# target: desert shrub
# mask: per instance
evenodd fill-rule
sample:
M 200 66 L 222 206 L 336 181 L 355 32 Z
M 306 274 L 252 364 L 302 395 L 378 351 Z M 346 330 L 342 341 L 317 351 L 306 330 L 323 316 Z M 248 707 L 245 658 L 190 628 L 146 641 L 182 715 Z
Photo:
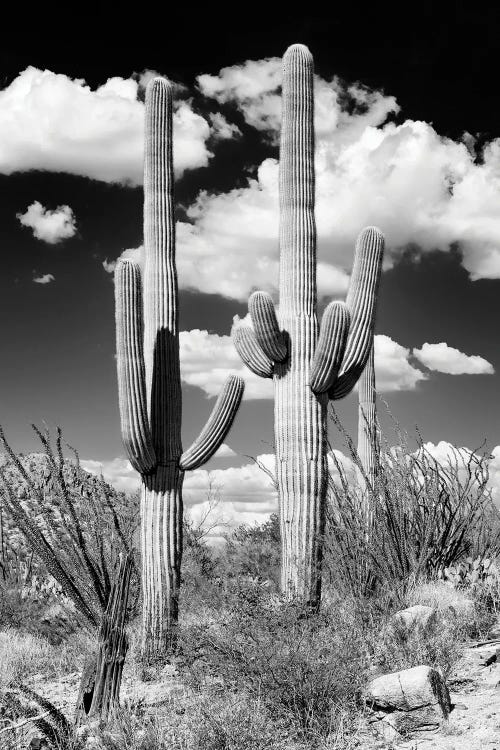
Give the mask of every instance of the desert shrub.
M 374 642 L 373 659 L 373 664 L 379 667 L 381 672 L 388 673 L 410 668 L 424 664 L 439 669 L 446 678 L 461 655 L 464 638 L 466 634 L 462 622 L 453 617 L 443 621 L 440 617 L 435 624 L 424 628 L 419 623 L 407 629 L 405 626 L 393 624 L 380 632 Z
M 195 625 L 182 631 L 180 639 L 180 664 L 184 676 L 195 690 L 235 696 L 246 695 L 253 701 L 260 701 L 273 720 L 285 720 L 305 736 L 326 736 L 348 714 L 353 715 L 357 692 L 365 676 L 366 654 L 363 637 L 351 612 L 338 606 L 333 620 L 326 613 L 310 616 L 310 612 L 297 603 L 284 602 L 255 585 L 232 594 L 232 605 L 225 608 L 223 617 L 207 625 Z
M 354 446 L 332 411 L 333 420 L 344 436 L 353 462 L 361 479 L 358 485 L 347 477 L 345 468 L 337 461 L 338 481 L 331 481 L 327 514 L 325 541 L 326 578 L 335 587 L 358 596 L 365 596 L 384 588 L 393 590 L 403 602 L 407 585 L 412 581 L 435 579 L 443 571 L 471 553 L 496 556 L 500 550 L 500 515 L 492 500 L 488 485 L 488 467 L 486 454 L 456 450 L 445 464 L 431 455 L 418 434 L 416 450 L 411 449 L 406 438 L 399 433 L 399 444 L 395 449 L 386 445 L 378 453 L 374 477 L 365 477 Z
M 246 576 L 261 581 L 270 581 L 276 588 L 279 584 L 280 558 L 280 539 L 279 520 L 277 514 L 272 514 L 269 520 L 259 525 L 240 525 L 229 534 L 225 535 L 225 547 L 222 551 L 219 560 L 219 564 L 222 574 L 228 577 Z
M 81 739 L 87 739 L 92 736 L 92 746 L 104 750 L 303 750 L 312 746 L 297 740 L 293 731 L 283 720 L 273 720 L 262 703 L 243 695 L 198 695 L 169 701 L 161 706 L 161 714 L 147 715 L 141 702 L 124 706 L 105 727 L 88 727 L 80 732 Z
M 202 527 L 194 525 L 189 519 L 185 519 L 183 526 L 183 553 L 182 576 L 182 583 L 186 586 L 195 588 L 200 586 L 204 586 L 205 582 L 210 579 L 215 575 L 216 561 L 212 552 L 206 543 L 206 535 L 205 531 Z
M 34 427 L 43 447 L 42 454 L 18 455 L 11 448 L 0 429 L 0 438 L 7 456 L 0 469 L 0 494 L 5 515 L 4 536 L 21 560 L 29 557 L 33 560 L 30 583 L 32 598 L 47 597 L 47 591 L 61 602 L 70 601 L 89 625 L 97 625 L 107 603 L 119 554 L 131 552 L 137 523 L 138 509 L 137 501 L 117 492 L 100 477 L 89 474 L 80 465 L 76 451 L 70 459 L 63 455 L 64 443 L 59 429 L 54 446 L 48 433 L 43 433 Z

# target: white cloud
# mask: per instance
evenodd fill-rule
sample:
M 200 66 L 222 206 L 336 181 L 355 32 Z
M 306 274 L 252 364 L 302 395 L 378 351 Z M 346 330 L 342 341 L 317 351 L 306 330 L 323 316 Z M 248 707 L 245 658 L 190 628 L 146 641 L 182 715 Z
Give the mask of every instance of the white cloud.
M 376 382 L 378 392 L 413 390 L 420 381 L 427 379 L 427 375 L 410 363 L 410 350 L 402 346 L 385 335 L 375 335 L 374 340 L 374 351 Z
M 226 118 L 220 113 L 210 113 L 209 117 L 212 127 L 212 131 L 213 137 L 219 140 L 225 140 L 241 136 L 242 134 L 239 128 L 233 123 L 228 122 Z
M 209 333 L 205 330 L 180 331 L 180 352 L 181 374 L 183 382 L 201 388 L 209 397 L 218 396 L 225 381 L 230 374 L 237 374 L 245 379 L 245 399 L 273 398 L 273 384 L 271 379 L 260 378 L 247 370 L 241 361 L 234 347 L 231 336 Z
M 183 496 L 186 513 L 195 524 L 201 519 L 208 509 L 210 496 L 216 496 L 219 500 L 214 516 L 226 525 L 226 530 L 241 524 L 263 523 L 278 507 L 277 493 L 272 478 L 275 474 L 275 454 L 262 454 L 255 457 L 256 461 L 239 466 L 208 471 L 202 468 L 185 474 L 183 489 Z M 93 460 L 81 460 L 82 467 L 92 473 L 102 475 L 104 479 L 121 491 L 133 492 L 140 488 L 140 478 L 126 459 L 116 458 L 110 461 L 101 462 Z M 355 467 L 351 459 L 345 456 L 341 451 L 334 450 L 335 456 L 350 482 L 356 480 Z M 327 463 L 334 481 L 338 482 L 339 475 L 337 467 L 330 454 Z M 214 529 L 211 541 L 219 541 L 221 533 L 221 527 Z
M 62 205 L 53 210 L 46 209 L 39 201 L 34 201 L 26 210 L 25 214 L 17 213 L 16 217 L 22 225 L 32 229 L 34 237 L 49 244 L 56 244 L 75 235 L 76 231 L 76 224 L 74 215 L 72 209 L 67 205 Z
M 210 333 L 205 330 L 193 330 L 180 332 L 180 348 L 181 376 L 184 383 L 201 388 L 209 397 L 217 396 L 229 374 L 238 374 L 246 381 L 244 398 L 248 400 L 273 398 L 273 379 L 263 379 L 250 372 L 242 363 L 235 349 L 231 336 Z M 426 380 L 428 376 L 410 362 L 411 351 L 384 335 L 375 335 L 375 364 L 377 388 L 378 392 L 413 390 L 420 381 Z M 235 315 L 234 325 L 250 325 L 249 315 L 242 319 Z
M 281 106 L 280 99 L 276 91 L 281 82 L 281 61 L 277 58 L 271 58 L 258 61 L 247 61 L 241 65 L 223 68 L 217 76 L 205 74 L 198 76 L 197 80 L 200 90 L 205 96 L 213 98 L 220 103 L 235 101 L 244 115 L 246 122 L 260 130 L 271 131 L 279 127 Z
M 399 110 L 394 98 L 358 85 L 345 87 L 337 78 L 329 82 L 316 77 L 316 212 L 319 246 L 319 259 L 343 270 L 350 268 L 354 239 L 363 226 L 375 224 L 381 227 L 387 237 L 388 257 L 396 258 L 409 244 L 417 245 L 423 253 L 434 250 L 448 251 L 455 242 L 463 254 L 463 264 L 473 278 L 500 278 L 500 137 L 486 144 L 479 159 L 475 158 L 469 133 L 461 143 L 439 135 L 429 123 L 407 120 L 399 125 L 387 121 L 388 115 Z M 195 254 L 202 245 L 208 253 L 207 279 L 216 266 L 215 248 L 231 244 L 236 257 L 233 288 L 226 286 L 220 293 L 241 298 L 243 286 L 262 285 L 259 261 L 267 264 L 270 279 L 264 287 L 277 284 L 273 264 L 277 242 L 277 165 L 269 160 L 261 165 L 257 180 L 250 180 L 247 187 L 219 196 L 203 196 L 193 208 Z M 225 67 L 218 76 L 200 76 L 197 81 L 202 92 L 222 103 L 233 102 L 241 111 L 246 121 L 275 140 L 279 129 L 281 105 L 277 90 L 281 80 L 281 64 L 277 58 Z M 256 272 L 240 266 L 239 247 L 256 261 Z M 223 214 L 231 229 L 230 239 L 218 224 Z M 201 288 L 199 279 L 193 274 L 197 288 Z M 241 219 L 242 232 L 236 230 Z
M 106 272 L 111 274 L 115 272 L 114 271 L 116 267 L 117 261 L 115 260 L 109 261 L 106 257 L 102 262 L 103 267 Z
M 190 517 L 196 523 L 207 509 L 210 488 L 215 488 L 220 499 L 220 505 L 217 509 L 217 514 L 231 527 L 244 523 L 264 522 L 277 508 L 277 500 L 276 491 L 269 476 L 254 462 L 242 466 L 208 471 L 202 468 L 185 474 L 183 489 L 183 496 L 185 507 Z M 140 477 L 132 468 L 127 459 L 116 458 L 110 461 L 82 460 L 81 464 L 83 468 L 94 474 L 102 475 L 104 479 L 121 491 L 133 492 L 140 488 Z M 267 469 L 274 470 L 274 454 L 264 454 L 256 457 Z
M 479 477 L 474 475 L 474 457 L 479 458 L 479 454 L 467 447 L 457 447 L 447 441 L 440 440 L 437 444 L 430 442 L 424 444 L 425 450 L 439 463 L 447 470 L 456 475 L 463 484 L 469 483 L 473 486 L 478 483 Z M 486 459 L 485 466 L 488 472 L 487 490 L 491 491 L 491 496 L 496 505 L 500 507 L 500 446 L 496 446 Z M 467 467 L 472 457 L 472 477 Z
M 132 467 L 129 461 L 124 458 L 118 457 L 112 460 L 102 462 L 95 460 L 87 459 L 80 462 L 83 469 L 93 474 L 102 475 L 104 479 L 121 492 L 130 493 L 137 491 L 140 487 L 140 476 Z
M 460 465 L 466 465 L 473 453 L 470 449 L 465 447 L 459 448 L 448 442 L 442 440 L 435 444 L 431 442 L 424 443 L 423 447 L 427 453 L 431 455 L 437 462 L 444 466 L 454 465 L 457 463 Z
M 34 277 L 33 280 L 34 283 L 43 284 L 47 284 L 55 280 L 55 278 L 52 274 L 48 273 L 43 275 Z
M 213 457 L 217 459 L 234 457 L 237 455 L 234 450 L 229 447 L 226 443 L 222 443 L 216 452 Z
M 226 193 L 212 194 L 202 192 L 186 212 L 192 223 L 180 222 L 177 227 L 178 269 L 181 286 L 240 300 L 246 300 L 253 289 L 258 288 L 273 292 L 277 290 L 279 265 L 278 250 L 279 209 L 278 200 L 278 165 L 275 159 L 266 159 L 258 169 L 256 178 L 250 179 L 247 187 L 234 189 Z M 333 264 L 326 254 L 324 245 L 320 245 L 320 254 L 317 277 L 319 296 L 337 297 L 346 293 L 349 277 L 342 268 Z
M 388 257 L 394 259 L 411 243 L 426 252 L 436 249 L 446 251 L 456 243 L 463 254 L 463 264 L 473 278 L 500 278 L 500 138 L 487 143 L 479 159 L 475 159 L 468 133 L 462 143 L 440 136 L 431 125 L 421 121 L 389 122 L 387 117 L 399 109 L 394 97 L 357 85 L 345 85 L 337 79 L 328 82 L 316 76 L 316 166 L 318 249 L 320 294 L 331 297 L 344 294 L 356 236 L 364 225 L 378 224 L 387 235 Z M 114 77 L 94 91 L 81 80 L 30 67 L 0 92 L 0 172 L 7 174 L 32 169 L 63 171 L 111 182 L 138 184 L 142 183 L 143 105 L 137 98 L 140 80 Z M 267 158 L 246 185 L 223 194 L 202 193 L 188 210 L 189 220 L 178 225 L 179 274 L 181 286 L 242 300 L 255 288 L 276 289 L 278 277 L 278 241 L 277 162 Z M 201 94 L 222 103 L 234 103 L 248 123 L 275 141 L 279 129 L 281 62 L 274 58 L 224 68 L 217 76 L 203 75 L 197 80 Z M 176 173 L 209 164 L 207 142 L 210 137 L 235 137 L 235 126 L 218 115 L 211 116 L 213 126 L 194 111 L 191 99 L 177 102 L 174 125 Z
M 464 374 L 494 374 L 494 368 L 487 360 L 477 355 L 468 355 L 450 346 L 444 342 L 434 344 L 425 343 L 420 349 L 413 349 L 413 355 L 425 366 L 429 369 L 444 373 L 455 375 Z
M 69 173 L 103 181 L 137 185 L 142 184 L 142 176 L 144 105 L 137 98 L 138 88 L 145 81 L 115 77 L 93 91 L 82 79 L 72 79 L 65 75 L 28 67 L 8 86 L 0 92 L 0 173 L 9 174 L 19 171 L 44 170 Z M 209 124 L 204 118 L 193 111 L 190 101 L 182 100 L 176 103 L 174 118 L 174 165 L 178 176 L 186 170 L 206 166 L 211 155 L 205 144 L 212 133 Z

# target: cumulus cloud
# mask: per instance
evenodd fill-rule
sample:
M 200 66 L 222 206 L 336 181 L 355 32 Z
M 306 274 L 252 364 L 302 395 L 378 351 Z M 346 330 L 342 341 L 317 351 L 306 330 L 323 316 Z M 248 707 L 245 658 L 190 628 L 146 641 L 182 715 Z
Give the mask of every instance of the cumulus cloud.
M 433 344 L 426 343 L 419 349 L 413 349 L 413 355 L 425 366 L 429 369 L 443 373 L 455 375 L 466 374 L 494 374 L 494 370 L 493 365 L 483 358 L 477 355 L 468 355 L 450 346 L 444 342 Z
M 349 269 L 355 237 L 362 227 L 369 224 L 379 225 L 387 236 L 388 258 L 395 259 L 409 245 L 417 246 L 422 253 L 434 250 L 448 251 L 455 243 L 462 253 L 464 265 L 472 279 L 500 277 L 500 138 L 487 143 L 477 159 L 471 145 L 472 137 L 466 133 L 462 142 L 440 136 L 429 123 L 409 120 L 397 124 L 388 117 L 400 110 L 394 98 L 359 85 L 349 86 L 336 79 L 328 82 L 316 76 L 316 213 L 320 259 L 344 271 Z M 270 249 L 277 246 L 277 163 L 269 161 L 262 164 L 256 180 L 251 180 L 247 187 L 221 196 L 203 196 L 193 208 L 195 242 L 205 246 L 211 259 L 215 247 L 226 244 L 225 228 L 217 229 L 216 219 L 223 203 L 227 222 L 242 220 L 242 234 L 232 231 L 231 241 L 233 248 L 249 247 L 244 233 L 254 217 L 258 229 L 250 232 L 253 259 L 265 259 L 269 265 L 275 256 Z M 198 78 L 200 91 L 222 103 L 234 102 L 248 123 L 276 140 L 280 121 L 280 101 L 277 89 L 281 80 L 280 61 L 274 58 L 225 68 L 216 76 L 203 75 Z M 245 272 L 235 264 L 236 279 L 232 290 L 224 289 L 221 293 L 237 297 Z M 265 230 L 267 241 L 256 236 L 261 225 Z M 252 286 L 252 277 L 247 270 L 248 286 Z M 254 283 L 259 285 L 258 268 Z M 267 243 L 272 228 L 272 244 Z
M 222 443 L 212 458 L 228 458 L 233 457 L 237 455 L 226 443 Z
M 240 524 L 264 523 L 272 512 L 277 512 L 277 494 L 273 478 L 275 474 L 275 454 L 261 454 L 256 457 L 256 461 L 236 467 L 209 470 L 199 469 L 185 474 L 183 489 L 183 499 L 188 516 L 196 523 L 204 517 L 214 497 L 219 500 L 215 514 L 226 527 L 233 528 Z M 91 473 L 100 475 L 120 491 L 134 492 L 140 488 L 140 478 L 125 458 L 116 458 L 110 461 L 81 460 L 82 467 Z M 354 463 L 340 451 L 334 450 L 335 456 L 350 482 L 356 479 Z M 329 454 L 328 463 L 334 481 L 339 481 L 338 465 Z M 220 529 L 215 528 L 211 535 L 214 542 L 220 539 Z
M 500 139 L 489 141 L 476 158 L 472 136 L 465 134 L 462 143 L 439 135 L 429 123 L 409 120 L 396 124 L 391 118 L 399 109 L 394 97 L 359 85 L 347 85 L 338 79 L 326 80 L 316 76 L 316 208 L 320 295 L 334 297 L 345 293 L 356 235 L 367 223 L 381 226 L 387 237 L 389 263 L 411 244 L 425 252 L 459 246 L 464 266 L 473 278 L 500 278 Z M 94 90 L 80 80 L 30 67 L 0 92 L 0 173 L 37 169 L 68 172 L 111 182 L 139 185 L 142 179 L 143 104 L 136 98 L 141 79 L 116 77 Z M 202 192 L 187 211 L 187 220 L 178 225 L 179 270 L 181 286 L 242 300 L 255 288 L 276 289 L 278 277 L 278 166 L 276 160 L 266 159 L 244 186 L 221 194 Z M 279 130 L 281 62 L 274 58 L 225 67 L 218 75 L 202 75 L 197 79 L 200 95 L 225 105 L 235 104 L 248 124 L 275 142 Z M 210 123 L 196 112 L 192 101 L 184 98 L 177 101 L 174 126 L 176 173 L 208 164 L 211 155 L 206 145 L 210 137 L 235 137 L 237 128 L 220 115 L 213 115 Z
M 204 330 L 193 330 L 180 332 L 180 349 L 181 375 L 184 383 L 201 388 L 209 398 L 218 395 L 225 380 L 231 374 L 239 374 L 246 382 L 244 399 L 248 400 L 273 398 L 273 383 L 271 379 L 263 379 L 250 372 L 242 363 L 234 347 L 231 336 L 214 334 Z M 411 351 L 384 335 L 376 335 L 375 340 L 375 364 L 378 392 L 413 390 L 420 381 L 429 377 L 410 362 Z M 235 315 L 235 326 L 251 324 L 248 314 L 243 320 Z
M 231 528 L 243 523 L 247 524 L 262 523 L 278 508 L 276 489 L 272 478 L 275 473 L 275 454 L 264 454 L 257 456 L 257 463 L 248 463 L 241 466 L 215 470 L 198 469 L 185 475 L 183 494 L 187 514 L 196 523 L 204 517 L 215 495 L 220 501 L 215 513 L 224 526 Z M 110 461 L 81 460 L 82 467 L 92 473 L 100 475 L 120 491 L 135 492 L 140 488 L 140 478 L 125 458 L 116 458 Z M 431 442 L 425 443 L 425 450 L 446 468 L 451 463 L 465 478 L 467 461 L 473 452 L 467 447 L 457 448 L 447 441 L 440 441 L 435 444 Z M 334 482 L 339 482 L 339 465 L 350 483 L 354 485 L 357 481 L 356 467 L 350 457 L 335 449 L 328 457 L 328 466 Z M 488 485 L 494 500 L 500 501 L 500 445 L 493 449 L 488 465 L 490 475 Z M 220 529 L 215 528 L 211 534 L 212 543 L 220 540 Z
M 242 363 L 235 349 L 230 336 L 210 333 L 205 330 L 180 331 L 180 359 L 182 380 L 187 384 L 201 388 L 207 396 L 212 397 L 217 396 L 220 392 L 223 384 L 230 374 L 237 374 L 244 378 L 245 382 L 244 399 L 272 398 L 273 392 L 272 380 L 260 378 L 249 371 Z
M 411 353 L 409 349 L 402 346 L 386 335 L 375 335 L 374 340 L 374 355 L 377 391 L 381 392 L 413 390 L 419 382 L 429 377 L 410 362 Z
M 281 61 L 277 58 L 269 58 L 258 61 L 247 61 L 243 64 L 223 68 L 218 75 L 203 74 L 197 77 L 198 86 L 204 96 L 213 98 L 220 103 L 235 102 L 243 114 L 247 123 L 260 130 L 271 131 L 279 129 L 281 106 L 280 99 L 277 90 L 281 83 Z
M 226 193 L 212 194 L 203 191 L 186 212 L 191 222 L 178 222 L 177 229 L 178 265 L 180 284 L 185 288 L 197 289 L 209 293 L 217 293 L 229 298 L 245 300 L 253 289 L 258 288 L 273 292 L 277 290 L 279 265 L 278 250 L 279 208 L 278 199 L 278 165 L 275 159 L 267 159 L 258 167 L 256 179 L 249 179 L 247 187 L 234 189 Z M 320 255 L 318 266 L 318 291 L 321 296 L 337 296 L 345 294 L 348 284 L 348 276 L 344 269 L 333 264 L 323 251 Z
M 187 473 L 184 480 L 183 495 L 186 510 L 195 523 L 203 516 L 215 491 L 220 501 L 217 512 L 229 526 L 236 526 L 242 523 L 262 522 L 277 509 L 277 500 L 276 491 L 269 475 L 257 464 L 252 462 L 239 467 L 212 470 L 200 469 Z M 137 491 L 140 486 L 140 478 L 125 458 L 116 458 L 110 461 L 82 460 L 81 464 L 83 468 L 94 474 L 102 475 L 104 479 L 121 491 L 129 493 Z M 257 457 L 258 462 L 269 470 L 274 471 L 274 454 L 264 454 Z
M 81 467 L 92 474 L 102 475 L 105 480 L 119 491 L 129 494 L 136 492 L 140 487 L 140 476 L 133 468 L 128 460 L 124 458 L 118 457 L 109 461 L 99 461 L 91 459 L 81 460 Z
M 212 136 L 218 140 L 225 140 L 241 136 L 242 134 L 239 128 L 234 123 L 230 123 L 222 114 L 217 112 L 218 113 L 210 113 L 209 117 L 212 127 Z
M 106 257 L 102 262 L 103 267 L 106 272 L 111 274 L 115 272 L 114 271 L 116 267 L 117 261 L 115 260 L 109 261 Z
M 42 275 L 33 277 L 33 281 L 34 283 L 43 284 L 47 284 L 55 280 L 55 279 L 54 275 L 53 275 L 49 273 Z
M 144 105 L 137 97 L 139 87 L 147 81 L 147 73 L 143 79 L 113 77 L 93 91 L 85 81 L 29 66 L 8 86 L 0 91 L 0 173 L 7 174 L 35 169 L 69 173 L 103 181 L 137 185 L 142 184 L 142 176 Z M 212 155 L 206 145 L 212 131 L 206 119 L 194 112 L 190 100 L 176 101 L 174 116 L 174 165 L 178 177 L 186 170 L 206 166 Z
M 473 469 L 475 461 L 479 459 L 479 454 L 467 447 L 457 447 L 447 441 L 441 440 L 436 444 L 429 442 L 424 444 L 425 450 L 439 463 L 446 469 L 458 475 L 460 481 L 464 483 L 472 480 L 472 484 L 478 481 L 479 477 L 470 477 L 467 467 L 471 460 Z M 496 505 L 500 506 L 500 446 L 496 446 L 489 455 L 486 455 L 485 467 L 488 473 L 487 489 L 491 492 L 491 496 Z
M 39 201 L 35 201 L 26 209 L 25 213 L 17 213 L 16 217 L 20 222 L 24 226 L 32 229 L 34 237 L 49 244 L 56 244 L 75 235 L 76 231 L 76 224 L 74 215 L 72 209 L 67 205 L 62 205 L 53 210 L 46 209 Z
M 358 85 L 348 85 L 335 78 L 331 82 L 316 76 L 315 122 L 316 128 L 316 219 L 318 238 L 318 290 L 321 297 L 334 298 L 345 296 L 356 237 L 364 225 L 379 225 L 387 236 L 387 266 L 409 246 L 419 247 L 420 252 L 447 251 L 456 244 L 462 253 L 464 266 L 473 278 L 500 278 L 500 215 L 497 209 L 500 197 L 500 139 L 487 144 L 479 158 L 475 157 L 468 134 L 461 143 L 441 136 L 427 122 L 407 120 L 397 125 L 390 117 L 400 110 L 394 97 Z M 277 159 L 266 158 L 243 186 L 221 193 L 202 191 L 186 211 L 187 218 L 177 225 L 178 266 L 181 287 L 244 301 L 256 287 L 275 293 L 278 285 L 278 240 L 279 220 Z M 199 75 L 198 82 L 200 93 L 224 105 L 231 103 L 237 107 L 248 124 L 275 141 L 279 133 L 281 62 L 275 58 L 226 67 L 217 75 Z

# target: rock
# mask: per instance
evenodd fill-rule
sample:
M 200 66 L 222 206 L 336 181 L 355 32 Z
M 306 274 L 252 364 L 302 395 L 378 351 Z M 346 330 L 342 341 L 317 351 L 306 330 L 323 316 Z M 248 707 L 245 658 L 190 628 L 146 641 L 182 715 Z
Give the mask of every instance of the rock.
M 364 698 L 367 706 L 371 712 L 370 724 L 384 735 L 385 739 L 394 739 L 399 733 L 404 735 L 417 731 L 437 729 L 446 721 L 451 710 L 450 696 L 444 680 L 438 671 L 425 665 L 381 676 L 370 682 L 364 692 Z
M 406 609 L 400 611 L 394 614 L 391 619 L 391 625 L 399 630 L 408 631 L 418 628 L 423 630 L 427 630 L 435 624 L 437 620 L 436 610 L 431 607 L 423 605 L 415 605 Z

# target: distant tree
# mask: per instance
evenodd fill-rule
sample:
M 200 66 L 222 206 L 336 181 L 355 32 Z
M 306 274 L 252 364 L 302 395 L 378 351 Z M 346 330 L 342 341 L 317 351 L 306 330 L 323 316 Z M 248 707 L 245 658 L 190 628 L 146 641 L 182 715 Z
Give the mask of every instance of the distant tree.
M 277 586 L 279 585 L 280 565 L 280 540 L 279 519 L 277 514 L 272 514 L 268 520 L 262 524 L 253 526 L 241 525 L 225 536 L 226 544 L 220 558 L 227 576 L 245 576 L 271 581 Z

